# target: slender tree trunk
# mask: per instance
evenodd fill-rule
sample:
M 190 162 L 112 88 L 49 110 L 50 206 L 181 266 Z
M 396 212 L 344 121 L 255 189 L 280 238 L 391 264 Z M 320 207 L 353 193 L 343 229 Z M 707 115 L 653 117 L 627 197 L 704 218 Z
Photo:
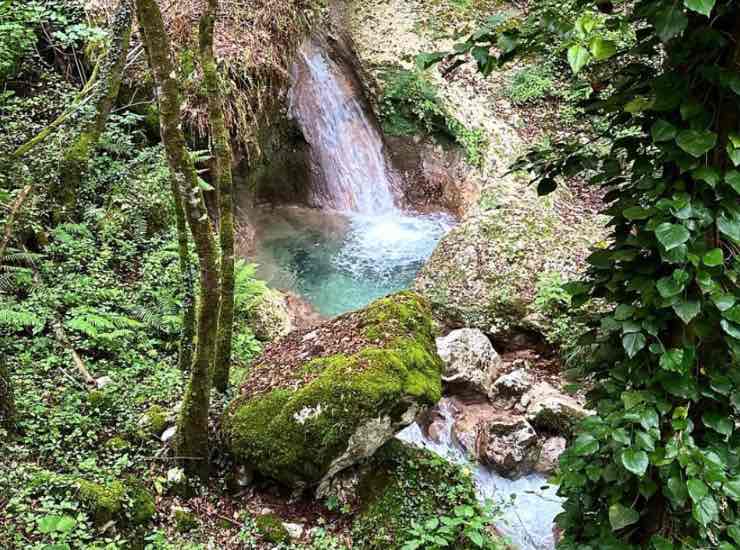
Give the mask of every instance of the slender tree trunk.
M 15 427 L 15 417 L 16 413 L 13 389 L 11 382 L 10 375 L 6 358 L 0 356 L 0 427 L 12 433 Z
M 223 393 L 227 389 L 230 370 L 234 307 L 234 224 L 232 190 L 233 189 L 232 166 L 233 158 L 224 116 L 223 98 L 213 46 L 215 22 L 218 16 L 219 4 L 218 0 L 208 0 L 206 11 L 200 21 L 200 54 L 208 98 L 209 120 L 215 157 L 214 181 L 219 193 L 221 264 L 221 294 L 217 348 L 214 370 L 214 386 Z
M 217 251 L 213 230 L 203 198 L 193 160 L 186 146 L 186 142 L 181 123 L 181 97 L 170 42 L 166 32 L 161 12 L 155 0 L 136 0 L 138 19 L 157 87 L 160 116 L 160 129 L 172 175 L 183 199 L 184 209 L 199 261 L 200 279 L 197 322 L 197 342 L 188 386 L 183 403 L 178 424 L 177 451 L 187 471 L 205 478 L 208 473 L 208 417 L 212 367 L 215 354 L 219 305 L 219 279 Z
M 112 39 L 101 71 L 100 80 L 93 100 L 97 109 L 93 118 L 84 123 L 76 139 L 66 150 L 60 166 L 60 181 L 50 190 L 58 208 L 54 218 L 58 219 L 75 208 L 78 191 L 91 154 L 104 130 L 110 113 L 118 95 L 129 48 L 133 15 L 130 0 L 121 0 L 113 19 L 112 28 Z

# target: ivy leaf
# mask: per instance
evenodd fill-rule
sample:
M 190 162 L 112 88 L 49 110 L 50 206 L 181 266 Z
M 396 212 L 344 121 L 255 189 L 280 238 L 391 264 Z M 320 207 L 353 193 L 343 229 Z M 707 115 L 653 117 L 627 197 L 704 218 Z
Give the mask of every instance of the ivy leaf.
M 613 56 L 617 50 L 616 44 L 612 41 L 596 37 L 591 44 L 591 53 L 595 59 L 599 61 L 607 59 Z
M 736 193 L 740 194 L 740 171 L 736 170 L 729 170 L 725 175 L 725 182 L 733 188 Z
M 666 298 L 670 298 L 679 294 L 683 291 L 685 284 L 678 281 L 672 277 L 664 277 L 659 279 L 656 285 L 658 291 L 661 297 Z
M 721 175 L 718 169 L 714 167 L 700 167 L 693 171 L 692 174 L 694 178 L 708 183 L 711 187 L 715 187 L 721 180 Z
M 568 61 L 574 74 L 578 74 L 589 61 L 591 56 L 587 49 L 580 45 L 577 44 L 570 47 L 567 52 Z
M 704 255 L 703 260 L 704 264 L 710 267 L 716 267 L 724 264 L 724 255 L 723 250 L 719 248 L 716 248 L 709 251 Z
M 719 231 L 727 236 L 735 242 L 740 243 L 740 224 L 737 220 L 737 218 L 729 218 L 723 213 L 716 220 L 717 227 Z
M 719 311 L 723 312 L 728 310 L 732 308 L 736 303 L 736 299 L 733 295 L 729 294 L 712 294 L 712 300 Z
M 557 182 L 552 178 L 548 177 L 544 177 L 539 181 L 537 188 L 537 192 L 539 196 L 543 196 L 547 195 L 552 192 L 557 188 Z
M 673 308 L 675 312 L 683 322 L 683 323 L 688 325 L 699 313 L 701 310 L 701 305 L 699 301 L 690 301 L 686 300 L 673 305 Z
M 688 241 L 690 237 L 690 233 L 683 225 L 664 222 L 655 229 L 656 236 L 660 243 L 668 250 L 675 248 Z
M 622 463 L 627 470 L 636 475 L 641 477 L 646 473 L 649 465 L 649 459 L 647 454 L 645 451 L 633 449 L 626 449 L 622 452 L 621 459 Z
M 705 527 L 717 519 L 719 510 L 716 502 L 712 496 L 707 496 L 698 501 L 695 501 L 692 507 L 692 515 L 696 521 Z
M 725 482 L 723 486 L 723 490 L 726 495 L 737 502 L 740 501 L 740 478 L 735 478 Z
M 735 148 L 732 143 L 728 143 L 726 147 L 726 151 L 728 155 L 734 166 L 740 166 L 740 148 Z
M 688 496 L 686 483 L 680 477 L 671 477 L 666 484 L 667 496 L 676 507 L 682 507 L 685 503 Z
M 653 141 L 657 143 L 660 142 L 669 141 L 675 139 L 677 131 L 674 125 L 669 122 L 659 118 L 651 127 L 651 134 Z
M 696 158 L 700 157 L 715 147 L 717 140 L 717 134 L 713 132 L 705 130 L 684 130 L 679 132 L 676 138 L 676 142 L 681 149 Z
M 677 35 L 682 33 L 688 25 L 688 18 L 680 7 L 675 5 L 671 5 L 663 8 L 656 13 L 654 24 L 656 32 L 662 41 L 666 42 Z
M 735 306 L 728 309 L 722 313 L 723 317 L 735 323 L 740 323 L 740 306 Z
M 626 219 L 631 221 L 636 220 L 642 220 L 646 219 L 650 217 L 650 211 L 646 209 L 639 206 L 636 206 L 625 209 L 622 214 Z
M 598 441 L 590 434 L 581 434 L 575 440 L 572 448 L 574 453 L 578 456 L 585 456 L 592 455 L 598 451 L 600 446 Z
M 740 326 L 730 322 L 725 319 L 720 320 L 720 324 L 725 333 L 734 338 L 740 340 Z
M 732 435 L 734 428 L 733 422 L 725 415 L 715 412 L 707 412 L 702 415 L 702 421 L 704 425 L 710 428 L 728 438 Z
M 683 372 L 684 350 L 682 349 L 678 348 L 667 351 L 661 356 L 659 364 L 662 369 L 670 371 Z
M 709 17 L 710 14 L 715 4 L 716 0 L 684 0 L 684 5 L 689 9 L 696 12 Z
M 625 334 L 622 340 L 623 346 L 629 358 L 633 358 L 636 354 L 644 348 L 646 344 L 646 337 L 641 332 Z
M 613 531 L 617 531 L 634 524 L 639 521 L 640 515 L 637 511 L 617 503 L 610 506 L 609 509 L 609 520 Z

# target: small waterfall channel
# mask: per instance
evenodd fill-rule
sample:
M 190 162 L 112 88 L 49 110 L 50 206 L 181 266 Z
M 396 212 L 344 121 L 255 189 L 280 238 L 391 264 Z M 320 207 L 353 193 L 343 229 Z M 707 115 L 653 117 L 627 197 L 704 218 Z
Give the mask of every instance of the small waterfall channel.
M 365 103 L 352 69 L 347 63 L 335 60 L 317 40 L 309 39 L 302 45 L 292 71 L 293 85 L 290 94 L 290 113 L 298 124 L 309 147 L 310 162 L 311 200 L 319 209 L 288 207 L 251 214 L 257 233 L 257 251 L 254 259 L 259 266 L 258 274 L 272 286 L 292 291 L 307 299 L 323 316 L 334 316 L 366 305 L 377 298 L 409 287 L 440 239 L 455 223 L 448 214 L 422 214 L 402 211 L 396 204 L 400 180 L 387 161 L 382 135 L 377 121 Z
M 491 500 L 502 508 L 502 517 L 496 526 L 499 532 L 509 539 L 515 549 L 522 550 L 548 550 L 556 548 L 553 530 L 555 516 L 562 512 L 561 499 L 556 495 L 557 487 L 547 483 L 547 479 L 542 474 L 531 474 L 516 480 L 506 479 L 479 464 L 471 463 L 464 451 L 455 441 L 452 435 L 453 415 L 448 401 L 444 399 L 437 407 L 445 422 L 438 442 L 427 437 L 417 422 L 412 424 L 396 436 L 403 441 L 429 450 L 455 463 L 467 466 L 471 470 L 478 495 L 481 502 Z

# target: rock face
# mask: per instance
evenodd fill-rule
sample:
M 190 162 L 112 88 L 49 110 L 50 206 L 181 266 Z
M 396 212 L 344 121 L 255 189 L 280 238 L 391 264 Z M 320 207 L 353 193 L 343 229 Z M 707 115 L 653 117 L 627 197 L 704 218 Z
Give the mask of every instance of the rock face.
M 250 325 L 256 337 L 263 341 L 270 342 L 289 333 L 292 329 L 292 324 L 285 297 L 279 292 L 268 288 L 256 301 L 250 308 L 248 314 Z
M 283 483 L 298 487 L 316 484 L 372 454 L 402 428 L 411 423 L 420 409 L 440 400 L 442 364 L 434 345 L 430 307 L 425 300 L 413 292 L 404 292 L 377 301 L 363 310 L 347 314 L 308 330 L 294 332 L 268 347 L 252 368 L 242 388 L 242 395 L 230 405 L 223 420 L 224 440 L 237 461 Z
M 521 398 L 521 405 L 526 407 L 526 417 L 535 427 L 561 434 L 569 434 L 576 423 L 590 414 L 576 399 L 562 393 L 548 383 L 538 383 Z
M 544 474 L 550 474 L 555 472 L 558 466 L 560 456 L 565 450 L 567 442 L 565 438 L 557 436 L 550 438 L 543 444 L 539 459 L 535 467 L 535 471 Z
M 493 383 L 497 378 L 502 367 L 502 361 L 489 340 L 481 331 L 474 329 L 460 329 L 453 331 L 446 336 L 436 339 L 437 350 L 445 365 L 443 381 L 449 384 L 464 387 L 485 395 L 490 394 Z
M 532 471 L 540 456 L 540 444 L 537 434 L 529 423 L 523 417 L 509 416 L 498 416 L 480 425 L 477 444 L 479 459 L 504 477 L 515 479 Z

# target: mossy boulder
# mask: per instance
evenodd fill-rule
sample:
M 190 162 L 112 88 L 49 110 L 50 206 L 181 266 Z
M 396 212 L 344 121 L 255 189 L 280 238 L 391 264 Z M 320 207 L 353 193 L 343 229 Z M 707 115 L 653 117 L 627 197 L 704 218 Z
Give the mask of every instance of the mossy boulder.
M 287 485 L 299 487 L 314 485 L 372 454 L 402 428 L 412 422 L 418 411 L 437 402 L 441 395 L 442 363 L 436 352 L 429 304 L 414 292 L 403 292 L 380 300 L 361 310 L 346 314 L 316 327 L 292 333 L 268 347 L 247 376 L 240 396 L 228 407 L 223 420 L 224 440 L 237 461 Z
M 361 550 L 383 550 L 403 547 L 410 537 L 410 532 L 414 525 L 422 525 L 431 520 L 454 516 L 454 508 L 462 506 L 469 507 L 474 513 L 483 514 L 476 496 L 473 479 L 470 470 L 451 463 L 432 452 L 414 447 L 395 439 L 386 443 L 362 469 L 357 490 L 359 504 L 354 516 L 352 527 L 353 548 Z M 461 534 L 449 547 L 461 550 L 477 548 Z
M 268 289 L 261 294 L 249 308 L 247 314 L 249 325 L 256 337 L 261 341 L 270 342 L 288 334 L 292 329 L 292 323 L 286 301 L 286 297 L 278 291 L 272 289 Z
M 155 437 L 159 437 L 167 427 L 168 423 L 168 411 L 158 404 L 154 404 L 140 417 L 138 424 L 141 429 L 142 435 L 150 435 Z
M 135 526 L 144 525 L 151 520 L 156 512 L 156 506 L 154 498 L 150 492 L 138 482 L 134 481 L 127 483 L 117 480 L 104 484 L 81 479 L 76 481 L 80 500 L 90 512 L 96 525 L 102 526 L 111 521 L 120 521 Z
M 197 528 L 198 524 L 197 516 L 190 510 L 182 507 L 175 507 L 173 510 L 173 516 L 176 528 L 179 532 L 187 532 Z
M 288 543 L 290 540 L 290 535 L 280 519 L 280 517 L 272 513 L 267 513 L 256 517 L 255 524 L 256 529 L 264 539 L 267 542 L 275 544 Z

